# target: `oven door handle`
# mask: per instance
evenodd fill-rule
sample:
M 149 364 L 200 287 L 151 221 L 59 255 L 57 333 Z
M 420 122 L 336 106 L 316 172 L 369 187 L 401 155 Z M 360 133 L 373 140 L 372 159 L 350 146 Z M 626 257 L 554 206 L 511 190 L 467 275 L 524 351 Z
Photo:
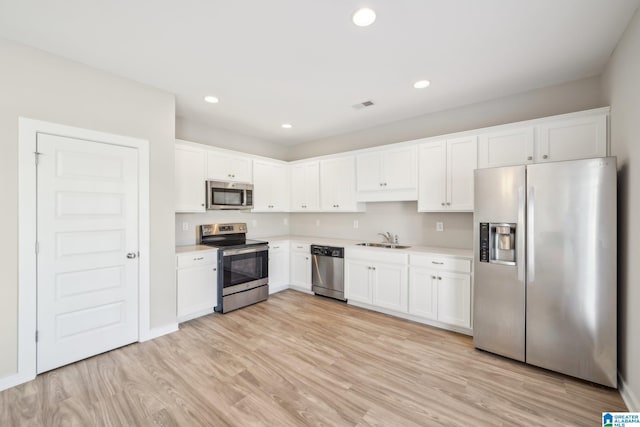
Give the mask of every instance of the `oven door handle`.
M 258 245 L 260 246 L 249 247 L 251 248 L 231 249 L 223 249 L 223 256 L 229 256 L 245 254 L 266 251 L 268 251 L 268 245 Z

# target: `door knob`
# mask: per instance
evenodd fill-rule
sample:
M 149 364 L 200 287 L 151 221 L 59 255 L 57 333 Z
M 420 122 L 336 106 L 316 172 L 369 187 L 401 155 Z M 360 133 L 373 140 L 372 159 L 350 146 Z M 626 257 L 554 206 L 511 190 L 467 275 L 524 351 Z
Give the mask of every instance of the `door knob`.
M 127 253 L 127 255 L 126 255 L 128 259 L 135 259 L 137 256 L 138 255 L 134 252 L 129 252 L 131 253 Z
M 528 156 L 527 159 L 527 160 L 531 161 L 529 160 L 533 160 L 533 157 L 532 156 Z

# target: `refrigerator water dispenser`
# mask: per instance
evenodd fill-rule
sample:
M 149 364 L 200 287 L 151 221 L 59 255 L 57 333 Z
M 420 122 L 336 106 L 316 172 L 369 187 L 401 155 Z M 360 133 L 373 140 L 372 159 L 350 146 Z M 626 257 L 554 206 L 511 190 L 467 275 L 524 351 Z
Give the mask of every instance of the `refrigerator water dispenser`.
M 480 262 L 484 262 L 508 265 L 516 265 L 516 224 L 512 223 L 480 223 Z

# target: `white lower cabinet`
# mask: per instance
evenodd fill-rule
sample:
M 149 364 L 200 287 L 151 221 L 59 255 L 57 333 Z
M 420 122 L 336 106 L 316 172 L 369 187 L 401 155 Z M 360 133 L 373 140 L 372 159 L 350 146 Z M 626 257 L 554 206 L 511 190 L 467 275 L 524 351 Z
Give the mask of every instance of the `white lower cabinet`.
M 471 260 L 454 258 L 420 255 L 410 255 L 410 266 L 409 313 L 423 318 L 466 329 L 471 329 Z
M 408 286 L 407 269 L 407 254 L 391 254 L 381 251 L 368 251 L 359 249 L 349 250 L 345 262 L 345 293 L 349 302 L 358 302 L 399 312 L 407 312 L 407 290 Z
M 291 287 L 307 292 L 311 292 L 311 264 L 310 243 L 291 242 L 290 249 L 290 283 Z
M 409 267 L 409 313 L 418 316 L 433 320 L 437 320 L 438 298 L 437 290 L 438 286 L 437 276 L 434 270 L 422 267 Z
M 270 294 L 278 292 L 287 288 L 289 284 L 289 267 L 290 263 L 289 254 L 289 241 L 274 241 L 269 243 L 269 262 L 268 266 L 269 270 L 269 292 Z
M 466 328 L 470 328 L 471 324 L 471 286 L 470 275 L 450 272 L 438 271 L 438 278 L 437 294 L 438 302 L 438 321 L 449 324 Z
M 210 250 L 181 254 L 177 254 L 177 268 L 176 272 L 177 294 L 177 318 L 178 322 L 189 320 L 212 312 L 217 304 L 217 250 Z

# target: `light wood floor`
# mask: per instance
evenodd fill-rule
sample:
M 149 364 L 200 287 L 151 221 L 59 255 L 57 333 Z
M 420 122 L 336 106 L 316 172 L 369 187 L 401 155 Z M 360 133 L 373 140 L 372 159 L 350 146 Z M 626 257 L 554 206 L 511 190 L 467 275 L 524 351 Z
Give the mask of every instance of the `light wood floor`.
M 526 426 L 575 425 L 600 425 L 601 411 L 626 411 L 618 392 L 474 350 L 471 338 L 293 291 L 286 291 L 273 296 L 266 302 L 224 315 L 210 315 L 181 325 L 181 331 L 146 343 L 135 344 L 40 375 L 36 380 L 0 393 L 0 426 L 80 425 L 241 426 L 259 425 L 278 426 L 318 425 L 340 426 L 521 425 Z

